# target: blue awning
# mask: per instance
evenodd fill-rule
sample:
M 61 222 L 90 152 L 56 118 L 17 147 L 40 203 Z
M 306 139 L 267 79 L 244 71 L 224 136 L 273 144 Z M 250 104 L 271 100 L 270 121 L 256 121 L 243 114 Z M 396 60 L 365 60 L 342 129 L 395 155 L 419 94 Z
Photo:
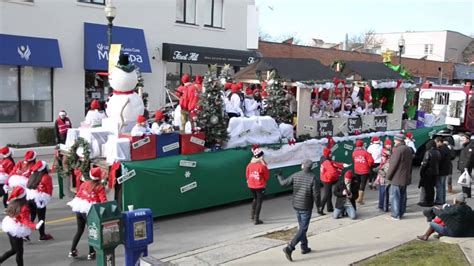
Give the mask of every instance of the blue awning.
M 105 25 L 89 23 L 84 23 L 84 40 L 85 44 L 84 55 L 84 68 L 87 70 L 92 70 L 107 71 L 108 67 L 108 49 L 107 26 Z M 144 31 L 141 29 L 113 26 L 112 33 L 112 44 L 122 44 L 122 53 L 128 53 L 130 61 L 139 67 L 141 72 L 151 72 L 147 48 L 145 40 Z
M 0 34 L 0 65 L 34 66 L 57 68 L 62 68 L 62 63 L 57 39 L 38 38 L 34 37 Z

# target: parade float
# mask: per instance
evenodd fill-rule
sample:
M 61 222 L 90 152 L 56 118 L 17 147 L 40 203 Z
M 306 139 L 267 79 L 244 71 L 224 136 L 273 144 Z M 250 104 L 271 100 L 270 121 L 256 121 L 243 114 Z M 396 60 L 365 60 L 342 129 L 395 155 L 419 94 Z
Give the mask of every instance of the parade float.
M 350 162 L 356 139 L 362 139 L 366 142 L 372 137 L 390 138 L 400 131 L 402 111 L 407 88 L 413 86 L 397 73 L 380 63 L 336 61 L 332 69 L 323 65 L 318 60 L 300 59 L 267 59 L 263 58 L 232 78 L 237 81 L 242 80 L 248 84 L 257 82 L 266 95 L 266 116 L 227 119 L 223 111 L 222 91 L 230 78 L 226 72 L 226 66 L 218 75 L 216 66 L 212 66 L 205 76 L 199 102 L 201 111 L 194 121 L 196 125 L 191 133 L 167 133 L 137 137 L 129 136 L 126 125 L 126 106 L 130 101 L 107 107 L 121 112 L 112 112 L 99 128 L 82 128 L 69 130 L 67 143 L 58 154 L 58 177 L 67 181 L 64 187 L 73 190 L 87 174 L 92 164 L 107 169 L 109 197 L 117 199 L 121 206 L 132 205 L 136 208 L 145 207 L 150 208 L 156 217 L 196 210 L 252 198 L 245 180 L 245 169 L 251 157 L 250 144 L 260 144 L 271 172 L 271 177 L 264 192 L 268 195 L 286 191 L 273 176 L 279 170 L 286 176 L 300 170 L 300 163 L 307 158 L 313 160 L 315 173 L 319 173 L 318 161 L 329 139 L 335 140 L 331 153 L 337 161 Z M 312 115 L 312 105 L 331 102 L 335 97 L 368 103 L 383 100 L 381 114 L 366 114 L 346 117 L 329 111 L 318 117 Z M 297 115 L 293 117 L 285 100 L 285 88 L 296 87 Z M 413 129 L 416 143 L 425 143 L 440 127 Z M 113 80 L 129 80 L 125 76 L 133 76 L 128 67 L 117 66 L 115 71 L 110 71 Z M 113 84 L 114 91 L 133 91 L 121 82 Z M 297 121 L 295 132 L 291 132 L 293 121 Z M 119 79 L 113 75 L 123 75 Z

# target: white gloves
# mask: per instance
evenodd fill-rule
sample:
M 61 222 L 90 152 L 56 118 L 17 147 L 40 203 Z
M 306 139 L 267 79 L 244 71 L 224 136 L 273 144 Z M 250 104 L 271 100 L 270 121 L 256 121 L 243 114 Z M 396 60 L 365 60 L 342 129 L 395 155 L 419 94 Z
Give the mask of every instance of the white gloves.
M 37 230 L 43 225 L 44 221 L 42 220 L 41 220 L 36 224 L 36 228 Z
M 343 167 L 346 168 L 347 168 L 351 165 L 349 164 L 343 163 Z
M 4 185 L 3 188 L 4 192 L 7 193 L 9 192 L 9 188 L 8 185 Z
M 345 195 L 347 195 L 347 190 L 343 190 L 342 194 Z

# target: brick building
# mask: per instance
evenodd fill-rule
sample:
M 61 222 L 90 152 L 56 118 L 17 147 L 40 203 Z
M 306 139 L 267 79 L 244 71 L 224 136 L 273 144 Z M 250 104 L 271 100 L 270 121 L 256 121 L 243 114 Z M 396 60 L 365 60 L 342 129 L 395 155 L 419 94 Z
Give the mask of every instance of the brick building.
M 265 57 L 290 58 L 310 58 L 319 60 L 323 65 L 330 65 L 334 60 L 351 61 L 367 61 L 382 62 L 382 55 L 331 49 L 297 45 L 289 43 L 276 43 L 263 41 L 259 41 L 259 46 L 258 51 Z M 416 83 L 423 83 L 426 79 L 437 83 L 441 75 L 444 83 L 449 82 L 453 79 L 454 67 L 454 63 L 450 62 L 442 62 L 420 59 L 402 58 L 402 63 L 409 71 Z M 398 58 L 394 55 L 391 62 L 398 63 Z

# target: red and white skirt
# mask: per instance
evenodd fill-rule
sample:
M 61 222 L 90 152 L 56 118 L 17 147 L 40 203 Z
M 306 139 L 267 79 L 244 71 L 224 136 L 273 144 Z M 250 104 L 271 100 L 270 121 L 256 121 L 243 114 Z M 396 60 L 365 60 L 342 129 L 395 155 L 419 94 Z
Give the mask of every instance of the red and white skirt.
M 44 192 L 39 192 L 35 189 L 27 189 L 26 192 L 27 193 L 26 198 L 28 200 L 34 200 L 37 207 L 38 208 L 44 208 L 49 202 L 52 196 Z
M 7 233 L 15 237 L 21 238 L 29 236 L 31 233 L 31 229 L 28 227 L 16 221 L 12 218 L 9 216 L 7 216 L 3 219 L 2 224 L 2 231 Z
M 17 186 L 21 186 L 20 185 L 26 188 L 27 182 L 28 182 L 28 178 L 24 176 L 20 175 L 13 175 L 9 178 L 8 183 L 8 185 L 10 189 L 12 189 Z
M 90 202 L 84 199 L 77 197 L 74 198 L 74 199 L 67 203 L 67 205 L 71 207 L 73 212 L 79 213 L 83 213 L 88 214 L 89 211 L 94 202 Z

